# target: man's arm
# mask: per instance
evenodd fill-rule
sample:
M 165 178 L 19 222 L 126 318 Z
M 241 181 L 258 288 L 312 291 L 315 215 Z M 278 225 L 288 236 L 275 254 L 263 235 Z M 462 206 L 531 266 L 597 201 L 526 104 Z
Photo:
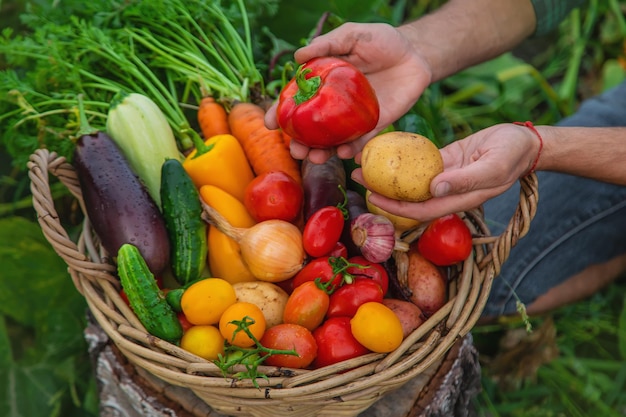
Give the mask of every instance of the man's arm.
M 626 128 L 576 127 L 561 127 L 539 126 L 538 130 L 544 139 L 544 149 L 537 165 L 538 170 L 554 171 L 592 178 L 598 180 L 617 184 L 626 185 L 626 132 Z
M 432 82 L 437 81 L 473 65 L 486 61 L 512 49 L 534 33 L 536 24 L 534 8 L 530 0 L 450 0 L 439 9 L 412 22 L 403 25 L 398 28 L 409 40 L 418 53 L 426 60 L 432 72 Z

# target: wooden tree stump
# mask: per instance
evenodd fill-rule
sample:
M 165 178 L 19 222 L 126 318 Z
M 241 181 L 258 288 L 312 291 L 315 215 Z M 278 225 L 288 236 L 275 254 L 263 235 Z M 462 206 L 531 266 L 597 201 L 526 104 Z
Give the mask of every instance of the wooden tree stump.
M 100 409 L 100 417 L 229 417 L 215 411 L 188 389 L 167 384 L 144 370 L 133 365 L 123 356 L 96 322 L 90 316 L 90 323 L 85 330 L 85 334 L 99 389 Z M 442 360 L 429 368 L 423 373 L 397 390 L 388 394 L 357 417 L 470 417 L 474 415 L 471 401 L 480 391 L 480 368 L 477 351 L 473 345 L 471 333 L 457 342 Z

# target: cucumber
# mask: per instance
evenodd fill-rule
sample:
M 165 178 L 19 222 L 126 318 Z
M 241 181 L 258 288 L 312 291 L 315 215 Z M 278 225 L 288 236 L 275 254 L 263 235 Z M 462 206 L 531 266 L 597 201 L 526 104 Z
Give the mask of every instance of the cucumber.
M 179 284 L 184 285 L 199 278 L 206 266 L 208 251 L 207 233 L 208 225 L 201 219 L 202 209 L 199 193 L 196 187 L 179 160 L 175 159 L 168 159 L 162 164 L 161 173 L 161 183 L 160 192 L 162 204 L 161 208 L 170 240 L 170 259 L 172 271 Z
M 183 330 L 176 313 L 167 302 L 164 294 L 158 286 L 154 276 L 148 268 L 137 247 L 131 244 L 123 244 L 120 249 L 117 256 L 118 272 L 122 286 L 128 298 L 130 306 L 146 329 L 150 334 L 172 343 L 177 343 L 182 336 Z
M 165 116 L 155 102 L 145 95 L 134 93 L 119 92 L 113 99 L 107 117 L 106 128 L 107 132 L 120 148 L 127 159 L 133 170 L 145 185 L 148 191 L 160 208 L 160 172 L 163 162 L 167 159 L 182 159 L 174 134 Z

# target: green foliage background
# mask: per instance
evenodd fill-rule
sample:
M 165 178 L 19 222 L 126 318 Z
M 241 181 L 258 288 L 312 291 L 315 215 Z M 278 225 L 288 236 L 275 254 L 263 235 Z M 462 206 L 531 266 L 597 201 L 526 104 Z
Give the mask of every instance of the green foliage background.
M 98 414 L 97 394 L 82 332 L 86 324 L 86 304 L 71 282 L 64 264 L 41 234 L 31 203 L 25 165 L 33 144 L 23 137 L 8 134 L 5 125 L 0 144 L 0 322 L 0 415 L 9 417 L 94 416 Z M 576 11 L 549 37 L 528 41 L 517 50 L 431 86 L 414 108 L 397 123 L 398 128 L 425 133 L 441 146 L 479 129 L 502 121 L 532 120 L 539 124 L 551 124 L 574 111 L 581 100 L 623 81 L 625 71 L 626 3 L 617 0 L 595 1 Z M 552 330 L 554 336 L 541 342 L 558 353 L 548 361 L 535 364 L 527 356 L 519 369 L 503 374 L 491 366 L 502 351 L 497 344 L 522 327 L 522 323 L 514 322 L 476 329 L 475 336 L 484 365 L 483 392 L 476 403 L 480 416 L 626 416 L 626 313 L 624 295 L 624 280 L 588 300 L 532 321 L 535 329 Z M 318 31 L 326 31 L 344 21 L 376 21 L 397 24 L 417 17 L 439 6 L 443 0 L 348 0 L 322 1 L 296 0 L 246 1 L 255 40 L 255 58 L 270 83 L 279 80 L 282 69 L 294 50 Z M 41 10 L 49 21 L 65 22 L 70 14 L 91 16 L 107 5 L 122 5 L 112 0 L 35 1 L 0 2 L 0 31 L 9 27 L 29 34 L 29 22 L 18 18 L 25 11 Z M 80 224 L 75 206 L 64 189 L 53 181 L 52 188 L 57 206 L 70 233 L 75 234 Z M 0 115 L 8 111 L 13 105 L 5 90 L 0 90 Z M 7 63 L 0 54 L 0 70 L 14 68 L 22 75 L 34 69 Z M 236 10 L 231 10 L 234 21 L 238 21 Z M 224 8 L 232 5 L 229 1 L 223 1 Z M 502 380 L 512 389 L 503 389 Z M 531 372 L 521 372 L 526 364 Z

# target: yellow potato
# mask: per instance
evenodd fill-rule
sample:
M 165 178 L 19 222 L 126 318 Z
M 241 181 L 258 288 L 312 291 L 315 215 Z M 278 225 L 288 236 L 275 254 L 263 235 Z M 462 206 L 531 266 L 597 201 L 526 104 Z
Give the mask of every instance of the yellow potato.
M 413 219 L 393 214 L 369 202 L 369 196 L 372 192 L 368 189 L 365 196 L 366 204 L 369 212 L 375 214 L 382 215 L 389 219 L 392 223 L 396 231 L 400 233 L 413 228 L 419 225 L 420 221 Z
M 361 161 L 362 173 L 368 189 L 392 199 L 415 202 L 427 200 L 432 197 L 429 187 L 433 178 L 443 171 L 443 161 L 439 150 L 434 143 L 424 136 L 415 133 L 395 131 L 379 135 L 370 140 L 364 147 L 362 151 Z
M 283 313 L 287 300 L 289 296 L 286 291 L 277 285 L 269 282 L 261 281 L 253 281 L 251 282 L 239 282 L 232 285 L 234 289 L 237 297 L 237 301 L 248 302 L 257 305 L 263 313 L 266 320 L 266 324 L 267 328 L 282 323 L 283 317 Z

